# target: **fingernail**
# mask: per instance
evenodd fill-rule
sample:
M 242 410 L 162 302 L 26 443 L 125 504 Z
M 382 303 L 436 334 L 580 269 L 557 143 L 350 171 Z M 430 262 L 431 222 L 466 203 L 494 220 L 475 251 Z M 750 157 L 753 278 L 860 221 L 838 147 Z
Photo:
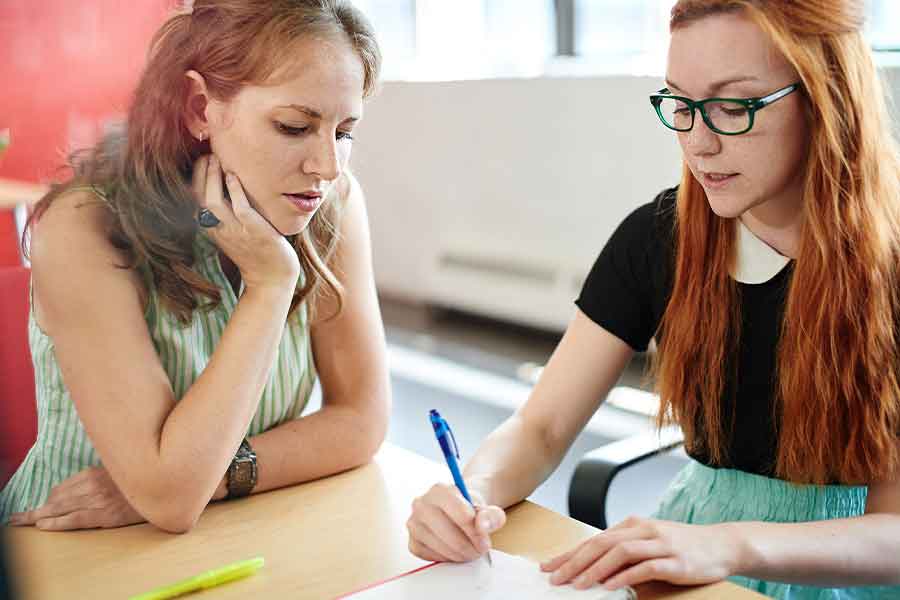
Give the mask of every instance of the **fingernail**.
M 575 580 L 574 584 L 576 587 L 583 588 L 587 587 L 591 584 L 588 578 L 584 576 L 580 576 Z
M 562 580 L 562 575 L 559 569 L 558 571 L 553 572 L 550 579 L 551 583 L 557 584 L 561 582 Z

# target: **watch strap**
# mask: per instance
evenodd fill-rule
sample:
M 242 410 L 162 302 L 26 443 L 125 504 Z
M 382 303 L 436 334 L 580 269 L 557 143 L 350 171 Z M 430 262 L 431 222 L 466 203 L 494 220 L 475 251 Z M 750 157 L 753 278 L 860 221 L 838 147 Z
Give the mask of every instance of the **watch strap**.
M 227 498 L 248 496 L 255 486 L 257 481 L 257 457 L 246 437 L 241 443 L 229 467 L 227 474 L 227 487 L 228 491 Z

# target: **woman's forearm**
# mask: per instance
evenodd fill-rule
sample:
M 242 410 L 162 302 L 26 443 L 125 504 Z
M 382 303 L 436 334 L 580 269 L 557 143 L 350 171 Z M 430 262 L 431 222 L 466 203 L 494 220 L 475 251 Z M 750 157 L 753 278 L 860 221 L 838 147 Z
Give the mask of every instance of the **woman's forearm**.
M 485 501 L 505 508 L 522 500 L 532 493 L 557 467 L 564 453 L 551 449 L 538 432 L 530 429 L 518 411 L 487 437 L 464 469 L 464 477 L 468 485 L 482 496 Z
M 737 574 L 765 580 L 830 587 L 883 584 L 900 584 L 900 514 L 867 514 L 859 517 L 791 524 L 779 523 L 747 522 L 730 523 L 723 525 L 734 529 L 737 543 L 740 549 Z
M 185 502 L 179 508 L 189 517 L 196 518 L 215 491 L 251 421 L 270 373 L 285 324 L 293 289 L 249 288 L 245 290 L 206 368 L 165 420 L 159 436 L 159 464 L 156 491 L 164 495 L 158 500 L 171 504 L 171 490 L 176 489 Z
M 369 414 L 352 407 L 326 405 L 320 410 L 305 417 L 287 422 L 250 439 L 251 444 L 257 454 L 258 480 L 253 492 L 261 492 L 327 476 L 359 466 L 369 461 L 382 443 L 387 429 L 387 418 L 379 417 L 380 411 L 373 411 Z

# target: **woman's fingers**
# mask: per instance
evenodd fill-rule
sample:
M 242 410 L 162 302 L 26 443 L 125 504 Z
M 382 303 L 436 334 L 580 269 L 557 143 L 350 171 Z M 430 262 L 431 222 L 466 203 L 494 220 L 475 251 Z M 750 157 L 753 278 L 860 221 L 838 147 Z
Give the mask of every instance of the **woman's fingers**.
M 542 571 L 549 572 L 555 571 L 557 569 L 571 558 L 580 547 L 580 544 L 579 546 L 571 550 L 542 563 L 541 563 L 540 567 Z
M 79 485 L 80 481 L 76 480 L 74 485 L 67 480 L 52 489 L 50 494 L 44 504 L 35 509 L 10 515 L 10 525 L 32 525 L 43 519 L 57 517 L 89 506 L 91 496 L 78 488 L 83 487 Z
M 204 207 L 209 210 L 222 222 L 228 224 L 233 224 L 234 218 L 231 210 L 225 201 L 222 180 L 222 172 L 220 163 L 218 159 L 215 155 L 210 155 L 205 182 L 205 187 L 203 199 Z
M 465 560 L 473 560 L 486 550 L 485 543 L 475 534 L 473 525 L 474 509 L 462 499 L 462 506 L 452 498 L 444 505 L 425 504 L 422 508 L 420 520 L 422 524 L 453 549 L 453 551 Z M 429 543 L 432 548 L 440 550 L 439 546 Z
M 628 568 L 645 562 L 654 559 L 665 557 L 667 553 L 665 545 L 657 539 L 646 540 L 639 539 L 626 541 L 618 544 L 613 547 L 575 578 L 574 585 L 579 588 L 589 587 L 596 582 L 604 582 L 614 575 Z
M 228 172 L 225 177 L 225 183 L 227 187 L 231 201 L 231 209 L 238 222 L 245 226 L 249 226 L 257 225 L 264 221 L 258 212 L 252 207 L 240 182 L 234 173 Z
M 107 527 L 111 525 L 105 511 L 98 509 L 88 509 L 86 510 L 79 510 L 63 515 L 55 517 L 37 520 L 36 527 L 42 530 L 57 531 L 98 528 Z
M 440 527 L 436 527 L 434 523 L 419 521 L 411 527 L 411 536 L 416 542 L 429 548 L 439 556 L 442 561 L 465 562 L 477 558 L 478 554 L 470 549 L 468 553 L 459 548 L 464 547 L 467 543 L 460 544 L 460 539 L 465 539 L 461 533 L 457 532 L 457 537 L 447 535 L 446 529 L 442 531 Z
M 411 537 L 409 541 L 408 550 L 414 555 L 425 560 L 436 562 L 448 562 L 447 558 L 434 550 L 419 540 L 415 539 Z
M 597 560 L 601 558 L 615 543 L 602 533 L 588 540 L 576 549 L 566 562 L 557 568 L 549 580 L 554 584 L 562 584 L 567 583 L 576 577 Z
M 610 590 L 655 580 L 672 581 L 676 578 L 679 572 L 679 562 L 674 558 L 659 558 L 642 562 L 624 570 L 603 582 L 603 586 Z
M 48 501 L 40 507 L 32 510 L 14 514 L 10 516 L 10 524 L 16 526 L 33 525 L 42 519 L 52 518 L 68 513 L 70 510 L 58 503 Z
M 428 558 L 438 554 L 442 560 L 466 561 L 476 559 L 490 548 L 489 532 L 495 530 L 505 522 L 505 514 L 497 507 L 489 507 L 476 509 L 466 501 L 454 486 L 443 484 L 436 484 L 424 495 L 413 502 L 411 516 L 407 523 L 411 539 L 410 547 L 412 551 L 422 550 L 421 557 Z M 476 525 L 478 515 L 490 522 Z
M 205 155 L 200 157 L 194 162 L 191 186 L 193 192 L 199 204 L 205 204 L 205 193 L 207 174 L 210 155 Z
M 486 535 L 495 532 L 504 526 L 506 522 L 506 514 L 500 507 L 491 505 L 478 507 L 475 524 L 477 532 L 482 535 Z

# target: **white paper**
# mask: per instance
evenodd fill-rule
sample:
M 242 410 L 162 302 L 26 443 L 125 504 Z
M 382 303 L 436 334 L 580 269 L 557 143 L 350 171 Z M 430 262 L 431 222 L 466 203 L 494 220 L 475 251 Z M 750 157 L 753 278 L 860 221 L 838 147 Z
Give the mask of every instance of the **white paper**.
M 578 590 L 570 585 L 554 586 L 549 581 L 550 574 L 540 571 L 539 564 L 495 550 L 490 550 L 494 567 L 489 566 L 484 558 L 467 563 L 441 563 L 352 595 L 353 600 L 378 600 L 382 599 L 399 600 L 510 600 L 552 599 L 565 600 L 634 600 L 638 597 L 630 587 L 612 591 L 595 586 L 587 590 Z

